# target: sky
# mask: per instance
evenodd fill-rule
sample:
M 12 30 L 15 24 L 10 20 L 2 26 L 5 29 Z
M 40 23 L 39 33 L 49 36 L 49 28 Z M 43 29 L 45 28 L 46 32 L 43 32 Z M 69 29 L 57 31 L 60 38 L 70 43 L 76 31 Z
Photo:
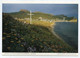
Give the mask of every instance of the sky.
M 17 12 L 22 9 L 31 10 L 33 12 L 38 11 L 51 14 L 55 15 L 59 15 L 64 14 L 64 15 L 72 17 L 73 16 L 77 18 L 78 18 L 78 5 L 76 4 L 3 4 L 2 8 L 4 9 L 2 11 L 6 13 L 15 12 Z

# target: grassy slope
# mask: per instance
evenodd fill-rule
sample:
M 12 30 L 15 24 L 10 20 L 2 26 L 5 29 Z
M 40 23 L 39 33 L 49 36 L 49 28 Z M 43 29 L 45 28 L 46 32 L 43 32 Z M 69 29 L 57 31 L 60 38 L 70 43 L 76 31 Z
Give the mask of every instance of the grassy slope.
M 29 18 L 29 14 L 28 16 L 29 12 L 29 11 L 26 12 L 21 11 L 17 12 L 9 13 L 12 17 L 23 18 L 27 18 L 25 17 Z
M 34 15 L 33 16 L 34 19 L 39 19 L 37 18 L 42 17 L 44 19 L 54 19 L 55 18 L 54 15 L 44 13 L 40 12 L 33 12 Z
M 54 36 L 49 30 L 49 29 L 44 26 L 35 25 L 25 24 L 23 22 L 19 22 L 19 21 L 13 19 L 10 15 L 6 14 L 3 14 L 3 38 L 2 39 L 3 43 L 2 48 L 3 46 L 2 50 L 3 48 L 3 52 L 25 52 L 30 51 L 28 49 L 29 47 L 33 49 L 35 48 L 37 49 L 33 52 L 76 52 L 76 51 L 64 42 Z
M 53 15 L 40 12 L 33 12 L 34 15 L 32 16 L 34 20 L 35 19 L 39 19 L 39 17 L 41 17 L 45 19 L 53 19 L 54 18 Z M 14 17 L 21 18 L 29 18 L 29 14 L 28 16 L 29 12 L 18 11 L 20 12 L 8 13 Z
M 77 19 L 73 19 L 75 20 L 70 20 L 70 22 L 77 22 Z
M 69 17 L 62 15 L 54 15 L 41 12 L 34 12 L 31 14 L 35 14 L 31 17 L 35 20 L 35 19 L 39 19 L 39 17 L 42 17 L 42 19 L 48 19 L 50 20 L 55 19 L 53 20 L 58 19 L 62 20 L 64 16 L 66 19 L 67 21 L 68 19 L 68 21 L 73 19 L 73 17 Z M 25 18 L 29 18 L 29 15 L 27 14 L 31 13 L 29 11 L 23 12 L 25 11 L 21 11 L 17 12 L 9 13 L 11 16 L 24 19 Z

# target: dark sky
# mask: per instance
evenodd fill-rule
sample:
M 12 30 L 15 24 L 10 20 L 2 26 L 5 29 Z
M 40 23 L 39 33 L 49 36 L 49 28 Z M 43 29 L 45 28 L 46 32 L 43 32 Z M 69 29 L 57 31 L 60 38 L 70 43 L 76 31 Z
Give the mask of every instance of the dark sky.
M 69 16 L 76 16 L 74 17 L 78 18 L 78 5 L 76 4 L 3 4 L 3 12 L 9 13 L 10 12 L 17 12 L 21 9 L 31 10 L 33 12 L 38 11 L 46 13 L 49 13 L 54 15 L 58 15 L 63 14 Z

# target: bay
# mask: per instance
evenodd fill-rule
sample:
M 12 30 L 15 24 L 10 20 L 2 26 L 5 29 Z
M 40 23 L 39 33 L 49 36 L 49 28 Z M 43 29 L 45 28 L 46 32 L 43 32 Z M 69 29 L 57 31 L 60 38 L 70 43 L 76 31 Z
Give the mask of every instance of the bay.
M 53 31 L 59 36 L 67 43 L 71 46 L 76 49 L 78 49 L 78 23 L 74 22 L 56 22 L 54 27 Z

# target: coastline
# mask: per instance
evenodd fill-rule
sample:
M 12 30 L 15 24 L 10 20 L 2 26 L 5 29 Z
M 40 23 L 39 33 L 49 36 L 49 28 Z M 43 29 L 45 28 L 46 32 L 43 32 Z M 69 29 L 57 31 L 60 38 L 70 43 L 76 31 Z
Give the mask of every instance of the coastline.
M 66 42 L 57 34 L 56 33 L 54 30 L 54 28 L 56 24 L 56 22 L 66 22 L 66 21 L 54 21 L 50 22 L 46 21 L 37 21 L 33 20 L 32 23 L 34 25 L 44 26 L 45 27 L 49 29 L 49 30 L 53 35 L 54 36 L 64 42 Z M 29 24 L 29 20 L 26 20 L 26 23 L 25 20 L 18 20 L 27 24 Z M 71 46 L 69 44 L 66 45 Z M 68 22 L 70 21 L 67 21 L 67 23 Z
M 49 31 L 50 29 L 52 33 L 58 38 L 62 40 L 60 36 L 56 34 L 56 32 L 54 30 L 54 26 L 56 25 L 56 22 L 60 22 L 62 21 L 56 21 L 55 23 L 54 21 L 52 25 L 51 26 L 51 30 L 49 27 Z M 66 21 L 69 22 L 78 23 L 76 21 Z M 65 21 L 64 20 L 64 22 L 65 22 Z
M 54 30 L 54 26 L 56 25 L 56 22 L 52 22 L 54 23 L 50 26 L 52 27 L 48 29 L 52 32 L 52 34 L 58 38 L 59 39 L 63 41 L 64 41 L 59 35 L 58 36 Z
M 51 27 L 51 29 L 49 29 L 52 33 L 52 34 L 62 41 L 66 43 L 68 46 L 72 47 L 74 47 L 70 45 L 64 40 L 63 39 L 63 38 L 58 35 L 60 34 L 56 34 L 56 32 L 54 30 L 56 23 L 57 22 L 52 22 L 54 23 Z M 74 23 L 78 23 L 76 22 L 71 22 Z

